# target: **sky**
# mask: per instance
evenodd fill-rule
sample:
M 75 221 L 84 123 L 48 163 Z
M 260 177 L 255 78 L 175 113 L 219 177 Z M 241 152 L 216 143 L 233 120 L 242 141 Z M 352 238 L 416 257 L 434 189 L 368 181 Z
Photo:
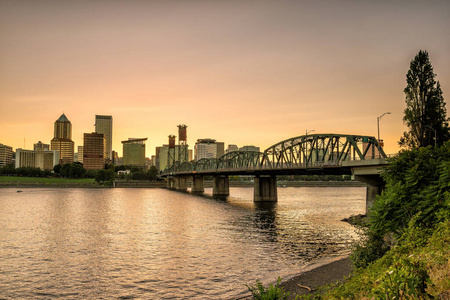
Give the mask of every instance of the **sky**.
M 181 1 L 55 0 L 0 0 L 0 143 L 19 148 L 32 149 L 35 142 L 51 143 L 54 123 L 63 112 L 72 123 L 75 147 L 83 144 L 83 133 L 94 132 L 95 114 L 113 116 L 113 149 L 122 155 L 122 140 L 147 137 L 146 156 L 155 155 L 155 147 L 168 143 L 168 135 L 177 134 L 179 124 L 186 124 L 188 143 L 192 149 L 197 139 L 212 138 L 225 144 L 254 145 L 264 149 L 283 140 L 313 132 L 377 136 L 377 117 L 389 111 L 380 121 L 380 132 L 387 153 L 398 152 L 398 141 L 407 128 L 403 123 L 406 77 L 410 62 L 420 50 L 427 50 L 447 103 L 450 97 L 450 1 L 347 1 L 185 0 Z

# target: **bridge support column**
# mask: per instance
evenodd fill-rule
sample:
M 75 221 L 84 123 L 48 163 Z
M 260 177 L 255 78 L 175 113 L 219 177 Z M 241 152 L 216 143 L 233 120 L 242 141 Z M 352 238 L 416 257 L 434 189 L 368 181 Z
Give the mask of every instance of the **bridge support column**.
M 356 175 L 354 176 L 355 180 L 365 183 L 366 183 L 367 187 L 366 188 L 366 215 L 370 215 L 369 214 L 371 208 L 374 204 L 376 200 L 377 195 L 381 195 L 382 190 L 383 191 L 385 184 L 381 177 L 378 175 Z
M 213 179 L 213 196 L 224 197 L 225 197 L 229 196 L 229 180 L 228 176 L 215 176 Z
M 173 177 L 168 177 L 167 180 L 167 188 L 170 189 L 175 189 L 175 181 Z
M 200 194 L 204 193 L 203 178 L 203 176 L 193 176 L 192 180 L 192 184 L 191 193 L 194 194 Z
M 187 178 L 182 176 L 181 176 L 173 178 L 175 179 L 175 189 L 178 191 L 187 191 Z
M 277 202 L 277 189 L 276 176 L 256 176 L 254 179 L 254 202 Z

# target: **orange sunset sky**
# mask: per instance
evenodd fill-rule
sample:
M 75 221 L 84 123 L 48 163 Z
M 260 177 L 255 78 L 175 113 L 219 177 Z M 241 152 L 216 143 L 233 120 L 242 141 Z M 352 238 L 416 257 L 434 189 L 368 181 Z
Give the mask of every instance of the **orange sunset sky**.
M 169 134 L 177 134 L 177 124 L 188 124 L 188 142 L 191 149 L 198 138 L 212 138 L 230 144 L 259 146 L 262 150 L 284 139 L 305 134 L 306 129 L 319 133 L 339 133 L 377 136 L 377 116 L 390 111 L 380 122 L 380 129 L 387 153 L 398 152 L 397 142 L 406 128 L 403 123 L 405 77 L 411 61 L 421 48 L 428 51 L 447 103 L 450 99 L 450 1 L 250 1 L 242 0 L 124 1 L 108 0 L 100 1 L 0 0 L 0 142 L 13 147 L 31 149 L 38 140 L 49 144 L 53 136 L 54 121 L 64 112 L 72 123 L 75 146 L 82 145 L 83 133 L 94 131 L 95 114 L 113 115 L 113 149 L 122 154 L 122 139 L 147 137 L 147 156 L 154 155 L 155 147 L 167 143 Z

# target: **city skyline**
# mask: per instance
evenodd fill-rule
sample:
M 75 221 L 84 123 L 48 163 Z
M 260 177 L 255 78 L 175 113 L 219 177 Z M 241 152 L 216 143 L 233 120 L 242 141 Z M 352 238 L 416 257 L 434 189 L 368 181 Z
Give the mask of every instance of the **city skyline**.
M 390 111 L 380 122 L 380 134 L 385 143 L 386 154 L 398 151 L 397 142 L 406 128 L 403 123 L 405 77 L 411 61 L 420 49 L 427 50 L 448 106 L 450 94 L 450 56 L 449 21 L 450 5 L 447 1 L 409 1 L 407 5 L 393 2 L 351 1 L 340 2 L 264 1 L 219 2 L 215 1 L 166 2 L 154 1 L 94 1 L 90 2 L 45 0 L 38 3 L 31 1 L 0 1 L 0 129 L 0 143 L 17 148 L 31 149 L 39 141 L 51 143 L 54 121 L 64 112 L 72 124 L 72 139 L 77 147 L 83 145 L 83 134 L 93 132 L 95 115 L 111 115 L 114 119 L 112 148 L 122 156 L 121 141 L 134 137 L 148 137 L 145 156 L 155 155 L 155 147 L 168 143 L 169 134 L 177 135 L 177 124 L 189 125 L 187 143 L 192 150 L 197 139 L 210 138 L 239 146 L 254 145 L 263 150 L 278 142 L 313 130 L 317 133 L 335 133 L 377 136 L 377 117 Z

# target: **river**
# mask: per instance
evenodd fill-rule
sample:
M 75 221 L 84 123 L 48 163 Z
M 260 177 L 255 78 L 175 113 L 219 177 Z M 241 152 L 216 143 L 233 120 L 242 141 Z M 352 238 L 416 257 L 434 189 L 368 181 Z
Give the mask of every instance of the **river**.
M 243 295 L 246 290 L 245 284 L 254 284 L 256 279 L 266 283 L 297 273 L 305 265 L 348 252 L 350 244 L 358 238 L 355 229 L 340 219 L 365 212 L 365 187 L 326 187 L 278 188 L 278 203 L 259 205 L 253 203 L 253 188 L 231 188 L 228 200 L 213 199 L 211 189 L 206 189 L 203 197 L 161 189 L 122 189 L 30 188 L 18 193 L 16 188 L 0 188 L 0 299 L 232 299 Z

